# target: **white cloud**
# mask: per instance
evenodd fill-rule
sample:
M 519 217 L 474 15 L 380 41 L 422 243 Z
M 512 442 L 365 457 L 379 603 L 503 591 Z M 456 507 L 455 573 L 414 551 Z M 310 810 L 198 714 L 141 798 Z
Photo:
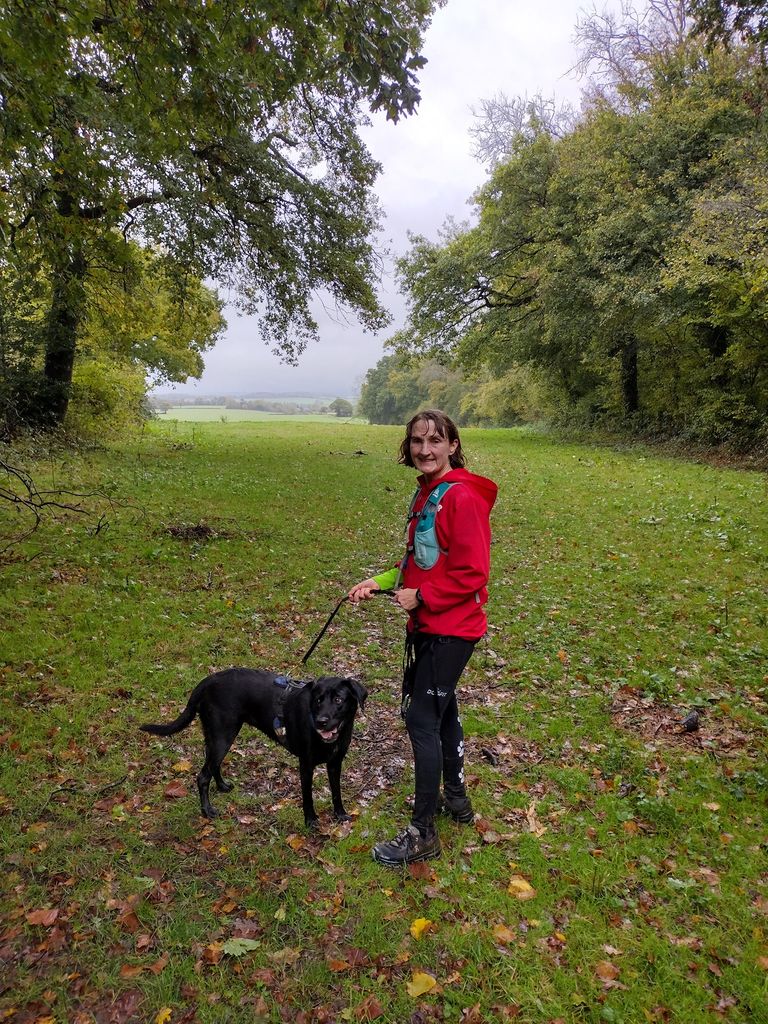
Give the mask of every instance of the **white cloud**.
M 548 0 L 546 6 L 505 0 L 451 0 L 435 14 L 423 51 L 429 61 L 421 76 L 422 100 L 417 115 L 395 126 L 379 117 L 363 134 L 374 156 L 384 168 L 376 188 L 386 215 L 382 241 L 399 256 L 407 249 L 407 230 L 433 237 L 450 214 L 460 221 L 470 216 L 469 198 L 485 179 L 485 171 L 471 156 L 471 108 L 500 91 L 510 96 L 540 93 L 578 104 L 579 84 L 568 72 L 576 59 L 571 37 L 582 5 L 578 0 Z M 254 391 L 305 392 L 347 396 L 354 393 L 366 371 L 382 356 L 384 340 L 403 322 L 404 304 L 389 273 L 382 283 L 381 299 L 394 316 L 393 326 L 379 336 L 365 335 L 356 323 L 340 324 L 316 306 L 321 339 L 305 352 L 298 367 L 284 366 L 260 341 L 252 321 L 227 307 L 228 328 L 225 337 L 206 357 L 206 370 L 200 382 L 179 386 L 179 393 L 215 394 Z

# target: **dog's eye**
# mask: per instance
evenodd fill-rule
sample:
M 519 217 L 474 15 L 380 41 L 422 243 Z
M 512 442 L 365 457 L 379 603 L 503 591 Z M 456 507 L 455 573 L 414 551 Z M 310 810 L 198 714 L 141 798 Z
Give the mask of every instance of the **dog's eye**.
M 343 703 L 343 699 L 340 695 L 336 695 L 334 699 L 335 704 L 339 705 Z

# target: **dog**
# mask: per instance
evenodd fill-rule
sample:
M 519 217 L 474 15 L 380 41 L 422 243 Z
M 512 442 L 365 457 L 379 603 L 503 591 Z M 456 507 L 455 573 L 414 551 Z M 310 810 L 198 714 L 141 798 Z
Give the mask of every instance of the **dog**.
M 332 799 L 334 816 L 338 822 L 350 820 L 342 801 L 340 781 L 342 762 L 350 745 L 356 711 L 363 708 L 368 693 L 364 686 L 353 678 L 323 677 L 307 682 L 294 681 L 268 671 L 243 668 L 231 668 L 206 676 L 192 692 L 185 709 L 175 721 L 167 724 L 143 724 L 141 730 L 158 736 L 168 736 L 184 730 L 198 715 L 203 729 L 206 760 L 196 779 L 202 815 L 208 818 L 217 816 L 208 796 L 212 777 L 219 791 L 228 793 L 234 786 L 221 777 L 221 764 L 244 723 L 255 727 L 298 757 L 303 811 L 306 827 L 311 830 L 317 829 L 318 820 L 313 801 L 312 786 L 314 767 L 326 764 Z

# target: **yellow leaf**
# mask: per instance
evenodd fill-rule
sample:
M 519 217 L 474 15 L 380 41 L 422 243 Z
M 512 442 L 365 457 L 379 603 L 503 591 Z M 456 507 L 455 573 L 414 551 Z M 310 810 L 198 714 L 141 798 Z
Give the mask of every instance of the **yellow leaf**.
M 424 918 L 417 918 L 410 924 L 410 933 L 417 940 L 422 938 L 424 934 L 435 929 L 435 925 L 431 920 Z
M 535 898 L 536 894 L 535 890 L 526 879 L 519 875 L 513 875 L 509 883 L 508 888 L 509 894 L 521 901 L 525 901 Z
M 166 1007 L 160 1010 L 157 1014 L 155 1018 L 155 1024 L 166 1024 L 171 1020 L 172 1014 L 171 1009 Z
M 437 984 L 436 979 L 431 975 L 424 972 L 414 971 L 412 975 L 412 980 L 406 984 L 407 992 L 411 997 L 416 998 L 429 992 L 435 988 Z
M 714 812 L 720 810 L 720 804 L 713 802 L 707 802 L 702 805 L 705 809 L 710 810 Z
M 172 771 L 179 773 L 184 773 L 188 772 L 192 770 L 192 763 L 187 760 L 182 760 L 172 765 Z
M 509 944 L 515 941 L 516 937 L 515 933 L 506 925 L 499 923 L 493 927 L 493 935 L 497 942 L 504 944 Z

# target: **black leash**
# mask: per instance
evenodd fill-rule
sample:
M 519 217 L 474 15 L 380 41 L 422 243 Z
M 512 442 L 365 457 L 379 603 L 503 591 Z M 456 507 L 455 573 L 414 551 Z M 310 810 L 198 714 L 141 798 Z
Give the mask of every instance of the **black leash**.
M 344 603 L 350 598 L 345 594 L 338 603 L 322 628 L 320 632 L 302 659 L 301 663 L 305 665 L 322 638 L 335 617 Z M 391 591 L 378 590 L 371 592 L 375 595 L 386 593 L 391 593 Z

